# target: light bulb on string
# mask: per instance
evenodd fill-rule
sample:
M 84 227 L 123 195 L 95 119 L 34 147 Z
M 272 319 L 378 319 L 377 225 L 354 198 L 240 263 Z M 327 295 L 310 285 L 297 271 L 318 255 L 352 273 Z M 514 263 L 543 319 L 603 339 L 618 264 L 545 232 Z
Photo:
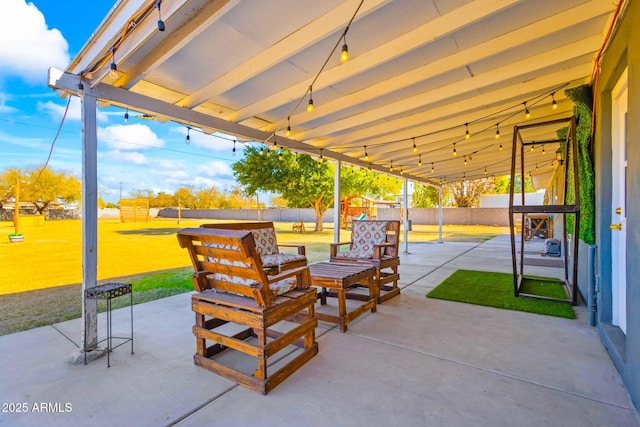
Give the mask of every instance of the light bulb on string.
M 340 58 L 342 63 L 348 62 L 349 58 L 348 48 L 347 44 L 346 39 L 346 34 L 344 37 L 344 44 L 343 44 L 341 53 Z
M 422 165 L 421 154 L 419 155 L 418 166 L 421 167 Z
M 162 0 L 156 0 L 155 6 L 158 10 L 158 20 L 157 22 L 158 30 L 162 32 L 165 31 L 165 25 L 161 17 L 161 4 Z
M 500 137 L 499 123 L 496 123 L 496 126 L 495 139 L 499 139 Z
M 237 140 L 234 140 L 233 143 L 232 156 L 235 156 L 236 154 L 236 144 Z
M 119 74 L 115 60 L 115 52 L 116 48 L 112 47 L 111 49 L 112 59 L 110 66 L 109 76 L 113 79 L 117 79 L 119 76 Z
M 502 151 L 503 150 L 503 146 L 501 142 L 499 146 L 499 151 Z
M 524 107 L 525 111 L 525 118 L 528 119 L 531 117 L 531 114 L 527 106 L 527 103 L 525 102 L 523 102 Z
M 544 143 L 542 146 L 542 152 L 541 150 L 542 155 L 544 155 L 547 153 L 545 152 Z
M 273 149 L 276 150 L 278 146 L 275 134 L 274 135 L 274 142 Z
M 365 161 L 369 161 L 369 155 L 368 155 L 366 146 L 364 146 Z
M 431 169 L 431 173 L 434 173 L 435 170 L 433 162 L 432 161 Z
M 535 145 L 531 145 L 530 151 L 532 152 L 535 151 Z
M 456 143 L 453 143 L 453 150 L 452 154 L 454 157 L 457 156 Z
M 468 164 L 466 155 L 464 158 L 464 160 L 463 164 L 466 166 Z
M 418 150 L 418 149 L 415 142 L 415 138 L 413 138 L 413 145 L 412 149 L 415 154 Z
M 187 134 L 185 138 L 185 142 L 187 145 L 190 144 L 190 129 L 192 128 L 188 127 L 187 128 Z
M 263 156 L 265 152 L 264 150 L 264 146 L 261 146 L 259 153 L 260 156 Z
M 124 122 L 125 124 L 128 123 L 129 116 L 128 112 L 128 108 L 127 108 L 125 113 L 124 116 Z
M 484 173 L 486 176 L 488 173 L 487 169 L 485 166 Z
M 392 172 L 393 172 L 393 161 L 391 161 L 390 164 L 389 171 Z
M 309 112 L 313 112 L 314 108 L 314 105 L 312 95 L 312 86 L 310 86 L 309 89 L 309 99 L 307 107 L 307 111 Z
M 557 101 L 556 103 L 555 97 L 555 93 L 554 91 L 551 95 L 552 99 L 552 109 L 555 110 L 558 108 Z
M 465 139 L 469 139 L 471 136 L 470 132 L 469 131 L 468 125 L 470 124 L 466 123 L 465 125 L 466 129 L 465 134 Z
M 287 123 L 286 134 L 285 132 L 286 137 L 289 137 L 291 134 L 290 117 L 288 117 L 287 119 Z

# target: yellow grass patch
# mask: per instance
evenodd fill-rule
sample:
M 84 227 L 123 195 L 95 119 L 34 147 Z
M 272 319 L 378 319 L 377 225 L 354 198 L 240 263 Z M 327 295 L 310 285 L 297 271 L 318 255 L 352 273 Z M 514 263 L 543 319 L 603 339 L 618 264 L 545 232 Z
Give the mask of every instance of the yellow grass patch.
M 23 226 L 20 231 L 26 237 L 23 243 L 10 243 L 7 235 L 13 232 L 13 222 L 0 222 L 0 295 L 64 285 L 82 283 L 82 237 L 80 220 L 45 221 L 44 226 Z M 205 222 L 217 222 L 213 220 L 181 220 L 179 225 L 175 219 L 154 219 L 148 222 L 121 223 L 116 219 L 105 219 L 98 222 L 98 279 L 103 280 L 149 272 L 189 266 L 190 262 L 186 251 L 179 247 L 175 234 L 181 228 L 196 227 Z M 328 259 L 329 245 L 333 240 L 332 224 L 326 224 L 323 232 L 313 232 L 313 224 L 306 224 L 307 230 L 304 234 L 291 232 L 292 223 L 275 223 L 279 244 L 306 244 L 309 261 L 313 262 Z M 480 241 L 508 231 L 508 227 L 472 226 L 456 226 L 446 225 L 444 229 L 444 241 Z M 424 242 L 438 240 L 437 226 L 414 225 L 409 235 L 409 242 Z M 342 229 L 341 240 L 349 240 L 350 232 Z

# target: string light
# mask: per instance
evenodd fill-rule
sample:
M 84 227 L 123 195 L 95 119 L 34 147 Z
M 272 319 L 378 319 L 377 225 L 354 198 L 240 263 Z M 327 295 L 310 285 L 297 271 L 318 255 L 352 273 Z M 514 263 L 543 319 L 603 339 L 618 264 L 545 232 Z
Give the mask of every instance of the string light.
M 415 142 L 415 138 L 413 138 L 413 146 L 412 148 L 414 153 L 415 153 L 419 150 L 418 149 Z
M 466 155 L 464 158 L 464 165 L 466 166 L 468 164 Z
M 310 86 L 309 89 L 309 99 L 307 107 L 307 111 L 309 112 L 313 112 L 314 108 L 314 105 L 312 95 L 312 86 Z
M 537 163 L 535 168 L 536 172 L 539 168 Z
M 283 149 L 279 150 L 278 155 L 279 153 L 278 158 L 281 162 L 283 159 L 283 155 L 282 150 Z
M 535 145 L 531 145 L 531 147 L 530 151 L 533 152 L 535 149 Z
M 496 123 L 496 126 L 495 139 L 499 139 L 500 137 L 499 123 Z
M 544 146 L 544 143 L 542 146 L 542 155 L 545 155 L 546 154 Z
M 128 108 L 127 108 L 125 113 L 124 116 L 124 122 L 125 124 L 128 123 L 129 116 L 128 112 Z
M 402 166 L 400 166 L 400 175 L 403 175 L 404 172 L 403 171 Z
M 185 142 L 187 145 L 190 144 L 190 129 L 192 128 L 188 127 L 187 128 L 187 136 L 186 134 Z
M 346 40 L 346 35 L 345 33 L 344 40 L 344 44 L 343 44 L 341 53 L 340 58 L 342 63 L 348 62 L 349 58 L 348 48 Z
M 527 102 L 526 101 L 524 102 L 523 103 L 525 111 L 525 115 L 526 119 L 529 119 L 531 116 L 531 114 L 527 106 Z
M 434 173 L 435 170 L 433 162 L 432 161 L 431 169 L 431 173 Z
M 555 110 L 558 108 L 557 101 L 556 103 L 555 97 L 555 93 L 554 91 L 551 95 L 552 99 L 552 109 Z
M 421 154 L 419 155 L 418 166 L 421 167 L 422 165 Z
M 286 134 L 285 132 L 286 137 L 289 137 L 291 134 L 290 117 L 289 115 L 287 118 L 287 125 Z
M 452 154 L 454 157 L 457 156 L 456 143 L 453 143 L 453 150 Z
M 274 142 L 273 149 L 276 150 L 278 146 L 277 143 L 276 137 L 274 133 Z
M 391 161 L 390 164 L 389 171 L 392 172 L 393 172 L 393 161 Z
M 260 156 L 263 156 L 265 152 L 264 150 L 264 146 L 261 146 L 259 153 Z
M 503 150 L 503 146 L 501 142 L 499 146 L 499 151 L 502 151 Z
M 369 154 L 368 156 L 366 145 L 364 146 L 365 160 L 365 161 L 369 161 Z
M 488 173 L 487 169 L 485 166 L 484 173 L 486 176 Z
M 471 137 L 468 126 L 468 123 L 465 123 L 466 130 L 465 133 L 465 139 L 469 139 Z
M 109 76 L 113 79 L 117 79 L 119 75 L 119 74 L 115 60 L 115 52 L 116 48 L 112 47 L 111 49 L 112 59 L 110 66 Z
M 466 173 L 464 173 L 462 179 L 463 184 L 466 180 Z
M 158 10 L 158 20 L 157 24 L 158 26 L 158 30 L 162 32 L 165 31 L 165 25 L 162 19 L 161 18 L 161 4 L 162 0 L 156 0 L 155 6 Z
M 236 142 L 238 141 L 234 140 L 233 143 L 232 156 L 235 156 L 236 154 Z

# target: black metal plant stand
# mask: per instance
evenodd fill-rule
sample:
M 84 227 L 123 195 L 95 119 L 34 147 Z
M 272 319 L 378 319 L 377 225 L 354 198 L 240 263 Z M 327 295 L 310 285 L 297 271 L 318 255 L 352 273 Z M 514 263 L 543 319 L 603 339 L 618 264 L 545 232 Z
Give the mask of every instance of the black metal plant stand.
M 85 290 L 85 298 L 89 299 L 106 300 L 107 330 L 107 337 L 96 344 L 107 341 L 107 357 L 108 367 L 110 367 L 110 354 L 112 350 L 130 341 L 131 343 L 131 354 L 134 354 L 133 347 L 133 301 L 132 284 L 128 283 L 109 283 L 100 285 Z M 112 299 L 130 294 L 130 307 L 131 335 L 128 337 L 118 337 L 112 336 Z M 113 346 L 113 339 L 124 340 L 117 345 Z M 84 363 L 87 364 L 87 350 L 85 347 L 84 352 Z M 85 344 L 86 342 L 86 327 L 85 329 Z
M 576 120 L 573 116 L 565 119 L 560 119 L 514 127 L 512 151 L 511 178 L 509 201 L 509 214 L 514 284 L 514 296 L 550 300 L 577 305 L 578 246 L 580 217 L 580 207 L 578 177 L 578 161 L 576 135 Z M 564 262 L 564 278 L 562 282 L 568 294 L 568 299 L 562 299 L 539 296 L 522 292 L 522 285 L 529 280 L 535 280 L 524 275 L 525 229 L 525 223 L 528 214 L 556 214 L 562 214 L 563 222 L 561 249 Z M 541 205 L 526 205 L 524 196 L 525 158 L 527 154 L 532 155 L 533 151 L 531 147 L 540 146 L 545 144 L 549 147 L 555 144 L 559 144 L 557 161 L 559 162 L 558 170 L 564 187 L 557 189 L 563 192 L 558 196 L 560 202 Z M 538 135 L 542 127 L 552 127 L 556 128 L 564 125 L 568 127 L 566 139 L 535 140 L 525 137 L 525 134 Z M 514 205 L 515 176 L 520 175 L 522 184 L 522 197 L 520 205 Z M 522 228 L 520 235 L 520 248 L 519 261 L 516 249 L 516 235 L 514 215 L 519 215 L 521 220 Z M 568 182 L 567 178 L 570 167 L 573 173 L 573 201 L 568 204 Z M 567 215 L 575 215 L 574 228 L 570 231 L 573 238 L 569 240 L 567 230 Z M 518 171 L 516 160 L 519 156 L 520 166 Z M 571 261 L 571 275 L 569 271 L 569 261 Z

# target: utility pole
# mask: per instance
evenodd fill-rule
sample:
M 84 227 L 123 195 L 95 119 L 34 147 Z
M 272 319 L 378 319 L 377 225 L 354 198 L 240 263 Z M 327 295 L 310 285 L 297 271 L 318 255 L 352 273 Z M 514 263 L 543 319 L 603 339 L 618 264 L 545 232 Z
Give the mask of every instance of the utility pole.
M 16 178 L 15 183 L 15 193 L 14 216 L 14 222 L 15 234 L 19 234 L 19 220 L 20 198 L 20 178 Z

